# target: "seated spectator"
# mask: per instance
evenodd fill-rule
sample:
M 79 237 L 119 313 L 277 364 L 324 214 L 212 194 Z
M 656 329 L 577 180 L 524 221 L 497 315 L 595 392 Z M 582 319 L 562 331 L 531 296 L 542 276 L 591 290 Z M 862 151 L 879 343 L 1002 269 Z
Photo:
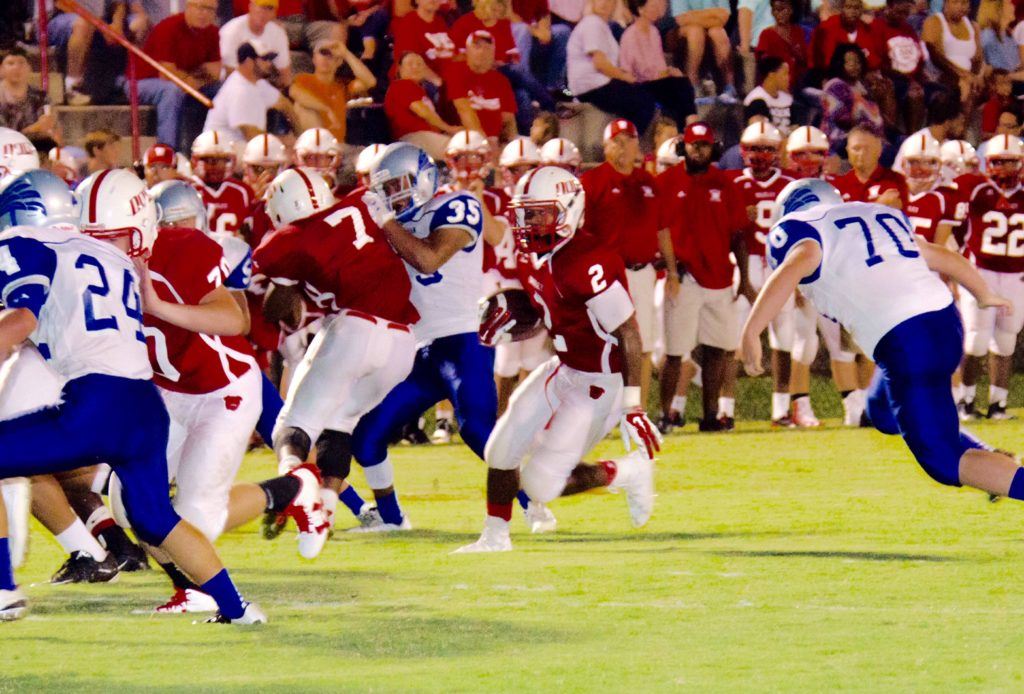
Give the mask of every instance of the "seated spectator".
M 107 169 L 123 166 L 122 159 L 123 155 L 120 136 L 111 130 L 105 128 L 88 133 L 84 139 L 83 146 L 88 158 L 86 167 L 88 174 Z
M 523 65 L 531 69 L 548 89 L 555 90 L 566 86 L 566 48 L 571 29 L 567 24 L 553 22 L 548 0 L 513 0 L 510 18 L 512 33 Z
M 841 44 L 835 50 L 829 72 L 831 78 L 824 85 L 822 129 L 826 134 L 833 145 L 841 145 L 849 131 L 854 127 L 863 126 L 880 133 L 884 131 L 884 121 L 877 103 L 869 98 L 868 91 L 862 80 L 866 72 L 867 62 L 862 50 L 854 44 Z
M 987 145 L 991 137 L 998 135 L 1008 135 L 1020 137 L 1021 133 L 1020 113 L 1015 109 L 1009 108 L 998 114 L 995 126 L 988 134 L 984 135 L 984 140 L 977 149 L 977 155 L 981 164 L 982 171 L 984 171 L 986 158 Z
M 188 0 L 183 13 L 172 15 L 155 26 L 144 43 L 143 50 L 158 62 L 191 86 L 211 97 L 216 93 L 221 67 L 218 29 L 214 23 L 217 6 L 215 0 Z M 137 64 L 138 90 L 140 103 L 156 106 L 157 126 L 157 140 L 172 147 L 181 141 L 180 151 L 189 151 L 191 143 L 201 126 L 201 117 L 206 110 L 146 63 L 141 61 Z M 198 128 L 192 120 L 185 124 L 186 119 L 200 119 Z M 126 79 L 122 87 L 127 95 L 128 85 Z
M 250 0 L 248 12 L 231 20 L 223 25 L 220 30 L 220 50 L 224 66 L 231 70 L 238 68 L 236 57 L 239 47 L 244 43 L 259 42 L 266 50 L 275 54 L 273 64 L 278 73 L 280 86 L 286 87 L 292 82 L 292 75 L 288 35 L 281 26 L 273 21 L 278 11 L 278 0 Z
M 73 106 L 85 106 L 92 102 L 92 97 L 82 89 L 88 56 L 95 33 L 94 26 L 71 10 L 55 15 L 49 22 L 48 28 L 49 44 L 66 50 L 66 64 L 64 82 L 66 103 Z M 82 0 L 80 4 L 93 15 L 102 18 L 107 14 L 108 5 L 116 5 L 117 15 L 118 21 L 124 18 L 125 2 L 121 0 Z M 121 22 L 111 22 L 111 27 L 121 33 Z M 53 2 L 48 2 L 47 7 L 53 6 Z
M 437 161 L 445 159 L 445 149 L 451 136 L 463 128 L 448 123 L 438 115 L 422 84 L 427 79 L 428 69 L 422 57 L 418 53 L 410 52 L 401 56 L 397 68 L 397 77 L 389 86 L 384 99 L 384 110 L 394 139 L 411 143 L 421 148 Z
M 391 17 L 389 11 L 390 3 L 385 0 L 339 0 L 336 4 L 341 11 L 339 18 L 348 31 L 350 42 L 359 47 L 359 56 L 362 61 L 375 64 L 379 62 L 378 48 L 384 43 Z
M 320 8 L 309 0 L 278 0 L 277 22 L 284 28 L 291 48 L 311 52 L 312 47 L 321 41 L 344 41 L 343 27 L 335 15 L 332 1 L 327 8 Z M 242 13 L 237 10 L 240 3 L 245 8 L 245 0 L 234 0 L 236 17 Z M 316 10 L 327 9 L 327 16 Z
M 535 117 L 531 125 L 529 133 L 530 138 L 538 148 L 542 147 L 547 142 L 560 136 L 560 123 L 557 116 L 553 113 L 549 112 L 540 112 Z
M 981 41 L 985 63 L 995 69 L 1002 69 L 1011 74 L 1011 79 L 1017 81 L 1024 80 L 1024 71 L 1020 70 L 1022 63 L 1018 38 L 1024 39 L 1024 28 L 1012 30 L 1015 20 L 1013 3 L 1009 0 L 995 0 L 984 2 L 980 5 L 977 18 L 981 33 Z
M 622 34 L 619 61 L 620 66 L 634 77 L 637 83 L 642 84 L 661 106 L 662 111 L 674 119 L 680 129 L 685 127 L 686 116 L 695 113 L 693 93 L 693 87 L 678 68 L 670 66 L 666 62 L 660 33 L 656 25 L 666 12 L 666 0 L 628 0 L 628 6 L 636 19 Z
M 775 24 L 762 31 L 757 43 L 756 54 L 758 61 L 768 57 L 776 57 L 786 62 L 789 67 L 790 77 L 789 91 L 793 91 L 796 85 L 800 85 L 807 70 L 807 60 L 808 50 L 805 34 L 795 14 L 792 0 L 771 0 L 771 10 Z
M 449 34 L 447 25 L 438 12 L 443 0 L 414 0 L 415 11 L 396 18 L 392 21 L 391 28 L 396 59 L 410 52 L 420 55 L 427 68 L 426 81 L 437 87 L 441 87 L 443 71 L 456 55 L 456 47 Z
M 549 0 L 553 23 L 556 24 L 560 23 L 565 24 L 572 28 L 581 21 L 585 13 L 587 4 L 586 0 Z
M 928 48 L 931 61 L 943 74 L 946 82 L 949 86 L 959 89 L 961 101 L 966 112 L 972 111 L 982 92 L 986 75 L 978 27 L 968 18 L 969 0 L 946 0 L 941 12 L 929 15 L 922 28 L 922 37 Z
M 883 53 L 882 64 L 883 73 L 893 82 L 897 102 L 903 106 L 900 110 L 904 113 L 905 132 L 917 131 L 923 125 L 925 114 L 925 85 L 924 69 L 928 58 L 927 49 L 907 20 L 914 8 L 914 0 L 887 0 L 885 9 L 877 15 L 871 24 L 872 31 L 876 33 Z
M 1013 110 L 1015 106 L 1015 100 L 1012 95 L 1013 83 L 1007 70 L 996 68 L 990 74 L 988 86 L 989 100 L 982 106 L 982 118 L 981 123 L 982 139 L 986 140 L 995 135 L 1002 115 Z
M 854 44 L 860 48 L 866 60 L 866 71 L 881 69 L 882 63 L 882 52 L 877 35 L 873 33 L 870 25 L 863 20 L 864 9 L 862 0 L 839 0 L 839 13 L 821 22 L 812 33 L 809 55 L 809 67 L 820 72 L 830 71 L 834 55 L 841 44 Z
M 0 127 L 5 127 L 20 131 L 26 135 L 48 135 L 53 136 L 57 129 L 56 117 L 51 112 L 46 94 L 28 84 L 31 69 L 25 49 L 15 46 L 5 52 L 0 63 Z
M 671 11 L 679 27 L 680 36 L 686 40 L 687 47 L 686 76 L 695 87 L 700 85 L 700 69 L 704 56 L 707 40 L 711 42 L 716 63 L 724 84 L 720 100 L 724 103 L 736 103 L 735 79 L 732 58 L 732 45 L 725 27 L 731 15 L 728 0 L 671 0 Z
M 477 30 L 467 38 L 465 62 L 452 63 L 445 74 L 445 97 L 459 119 L 463 128 L 483 133 L 486 137 L 505 142 L 511 140 L 517 135 L 515 115 L 517 108 L 510 81 L 495 68 L 495 42 L 490 33 L 484 30 Z
M 743 104 L 747 106 L 759 101 L 764 103 L 770 114 L 770 120 L 784 135 L 788 135 L 794 122 L 793 107 L 794 103 L 793 96 L 787 90 L 790 80 L 789 65 L 778 57 L 767 57 L 758 61 L 758 85 L 746 95 Z
M 742 60 L 744 71 L 744 85 L 748 90 L 756 78 L 756 60 L 754 50 L 758 44 L 762 32 L 774 24 L 771 0 L 739 0 L 737 10 L 737 23 L 739 38 L 737 46 L 737 52 Z
M 312 74 L 304 73 L 296 76 L 290 88 L 289 93 L 294 102 L 299 132 L 315 127 L 325 127 L 341 142 L 345 142 L 347 118 L 347 103 L 349 99 L 364 95 L 376 86 L 377 80 L 365 64 L 348 49 L 345 43 L 321 42 L 314 47 L 313 58 L 314 70 Z
M 234 139 L 246 142 L 267 130 L 267 112 L 272 109 L 282 112 L 293 124 L 296 119 L 291 102 L 266 80 L 272 71 L 275 54 L 266 50 L 258 44 L 245 42 L 237 50 L 237 69 L 229 75 L 213 100 L 213 108 L 209 109 L 203 131 L 217 130 L 230 135 Z

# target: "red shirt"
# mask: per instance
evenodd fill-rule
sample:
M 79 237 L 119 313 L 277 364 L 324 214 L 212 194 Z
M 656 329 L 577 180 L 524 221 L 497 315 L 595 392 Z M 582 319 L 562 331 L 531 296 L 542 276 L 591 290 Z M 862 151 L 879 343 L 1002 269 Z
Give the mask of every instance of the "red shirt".
M 185 21 L 184 13 L 168 16 L 153 28 L 142 49 L 158 62 L 166 62 L 174 64 L 177 69 L 189 73 L 198 70 L 204 63 L 220 62 L 219 31 L 216 25 L 211 25 L 203 29 L 191 29 Z M 138 79 L 143 79 L 159 77 L 158 72 L 142 60 L 137 61 L 136 72 Z
M 1004 99 L 994 94 L 983 106 L 982 113 L 981 131 L 987 133 L 994 133 L 997 127 L 1000 114 L 1004 111 L 1009 110 L 1013 110 L 1013 103 L 1012 99 Z
M 351 195 L 322 213 L 279 228 L 266 237 L 254 253 L 254 271 L 278 284 L 299 284 L 304 294 L 328 314 L 350 309 L 364 312 L 385 320 L 403 324 L 414 324 L 420 317 L 409 298 L 411 286 L 404 264 L 392 248 L 383 231 L 373 222 L 360 197 Z
M 461 98 L 467 98 L 478 117 L 484 134 L 489 137 L 498 137 L 502 134 L 503 113 L 515 114 L 518 110 L 510 83 L 506 77 L 496 70 L 492 69 L 484 73 L 475 73 L 464 63 L 452 63 L 444 76 L 446 87 L 444 92 L 454 111 L 454 101 Z
M 977 267 L 1000 273 L 1024 273 L 1024 190 L 1019 186 L 1008 193 L 1001 190 L 991 182 L 986 181 L 977 185 L 968 196 L 969 212 L 969 230 L 967 239 L 968 257 L 972 259 Z
M 878 14 L 871 24 L 871 31 L 876 34 L 878 43 L 882 51 L 882 62 L 885 69 L 897 73 L 916 78 L 920 76 L 927 58 L 925 46 L 918 35 L 910 24 L 906 22 L 897 25 L 893 25 Z
M 831 182 L 843 196 L 844 201 L 865 202 L 874 202 L 884 192 L 891 189 L 895 189 L 899 192 L 904 208 L 907 203 L 907 189 L 905 180 L 902 175 L 884 167 L 877 166 L 865 183 L 860 181 L 853 170 L 834 178 Z
M 767 57 L 777 57 L 787 63 L 790 68 L 790 91 L 796 85 L 807 70 L 808 47 L 802 27 L 796 24 L 792 24 L 785 27 L 780 31 L 777 27 L 769 27 L 761 32 L 756 49 L 758 60 Z
M 512 5 L 512 12 L 527 24 L 533 24 L 546 17 L 550 16 L 551 12 L 548 0 L 513 0 Z
M 210 232 L 227 232 L 240 235 L 243 224 L 251 226 L 252 207 L 255 196 L 251 188 L 243 182 L 233 179 L 227 179 L 215 186 L 208 185 L 195 175 L 190 182 L 201 195 L 207 210 Z
M 440 74 L 446 66 L 456 54 L 456 47 L 449 34 L 447 25 L 440 15 L 436 15 L 431 22 L 426 22 L 414 11 L 391 21 L 391 27 L 394 43 L 394 53 L 396 65 L 403 53 L 412 52 L 420 54 L 431 69 Z
M 433 104 L 420 84 L 411 80 L 394 80 L 389 86 L 385 95 L 384 104 L 384 111 L 390 125 L 392 137 L 396 140 L 410 133 L 423 131 L 440 132 L 435 127 L 412 111 L 409 106 L 418 101 L 425 103 L 433 111 Z
M 688 173 L 683 163 L 664 171 L 656 180 L 659 199 L 659 228 L 669 228 L 678 262 L 703 288 L 720 289 L 732 286 L 733 266 L 730 256 L 733 237 L 747 227 L 749 221 L 742 198 L 730 175 L 714 166 L 704 174 L 693 176 Z
M 619 252 L 626 266 L 645 265 L 654 261 L 658 253 L 658 201 L 654 176 L 638 166 L 628 175 L 624 175 L 615 170 L 610 163 L 606 162 L 579 176 L 586 195 L 586 207 L 585 218 L 588 232 L 598 239 L 602 247 Z
M 763 181 L 756 180 L 749 169 L 745 169 L 735 180 L 746 209 L 755 208 L 755 219 L 747 223 L 744 232 L 748 254 L 765 257 L 765 241 L 772 224 L 776 209 L 775 200 L 784 187 L 794 179 L 777 170 L 772 176 Z
M 909 194 L 903 211 L 911 223 L 914 232 L 930 242 L 934 242 L 938 226 L 943 223 L 953 223 L 953 210 L 946 211 L 947 198 L 937 190 L 932 190 L 916 194 Z
M 180 393 L 201 394 L 213 392 L 226 386 L 256 366 L 252 349 L 244 336 L 216 336 L 202 335 L 172 325 L 146 313 L 143 318 L 155 383 L 162 388 Z M 195 305 L 224 282 L 221 246 L 200 231 L 193 229 L 170 227 L 160 229 L 148 265 L 157 293 L 164 300 L 186 305 Z
M 851 34 L 841 24 L 841 15 L 836 14 L 821 23 L 813 30 L 809 55 L 810 68 L 827 70 L 837 45 L 848 43 L 853 43 L 859 46 L 865 53 L 869 70 L 879 69 L 882 64 L 883 51 L 879 44 L 878 36 L 866 22 L 859 21 L 857 27 Z
M 542 313 L 558 357 L 563 364 L 580 371 L 595 373 L 622 373 L 621 349 L 613 337 L 604 333 L 585 303 L 618 282 L 624 288 L 628 287 L 624 266 L 618 255 L 586 243 L 587 234 L 582 228 L 576 237 L 554 253 L 539 268 L 531 263 L 520 263 L 521 277 L 524 287 Z
M 460 54 L 464 54 L 467 40 L 471 33 L 479 30 L 488 32 L 494 37 L 495 47 L 495 59 L 498 64 L 519 63 L 519 52 L 514 42 L 511 30 L 511 22 L 507 19 L 499 19 L 494 26 L 487 27 L 472 11 L 460 17 L 452 26 L 449 32 L 452 40 Z
M 277 17 L 285 17 L 293 15 L 300 15 L 304 14 L 304 5 L 303 0 L 279 0 Z M 250 5 L 249 0 L 233 0 L 232 4 L 234 17 L 240 16 L 247 13 Z

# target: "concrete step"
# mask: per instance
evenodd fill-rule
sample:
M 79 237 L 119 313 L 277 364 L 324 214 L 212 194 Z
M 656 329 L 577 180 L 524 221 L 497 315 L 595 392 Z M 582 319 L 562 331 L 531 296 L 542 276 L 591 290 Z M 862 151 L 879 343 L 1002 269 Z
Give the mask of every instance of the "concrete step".
M 130 137 L 131 131 L 130 107 L 114 105 L 112 106 L 86 106 L 82 107 L 58 106 L 54 108 L 67 144 L 78 144 L 85 135 L 97 129 L 106 128 L 126 138 Z M 148 106 L 140 106 L 140 134 L 144 136 L 154 136 L 156 131 L 155 108 Z

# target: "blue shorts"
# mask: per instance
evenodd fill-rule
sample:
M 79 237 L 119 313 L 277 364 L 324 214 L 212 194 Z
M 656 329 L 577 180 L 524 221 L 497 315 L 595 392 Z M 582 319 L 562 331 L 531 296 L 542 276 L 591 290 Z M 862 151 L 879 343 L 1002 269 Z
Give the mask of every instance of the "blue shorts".
M 92 373 L 69 382 L 64 387 L 61 405 L 20 417 L 0 422 L 0 478 L 57 473 L 104 462 L 110 465 L 122 484 L 125 509 L 132 527 L 143 541 L 158 547 L 180 520 L 170 502 L 166 452 L 168 440 L 169 418 L 156 386 L 150 381 L 135 380 Z
M 935 480 L 945 485 L 960 486 L 959 462 L 966 450 L 982 447 L 978 442 L 960 431 L 960 423 L 951 388 L 951 379 L 963 356 L 963 326 L 955 305 L 951 304 L 947 308 L 913 317 L 895 327 L 882 338 L 874 352 L 877 369 L 867 395 L 867 414 L 876 428 L 883 433 L 901 435 L 923 469 Z
M 482 459 L 484 448 L 497 419 L 497 396 L 493 375 L 494 349 L 481 345 L 476 333 L 464 333 L 437 339 L 417 352 L 413 368 L 407 379 L 393 389 L 378 406 L 361 418 L 353 433 L 352 454 L 363 467 L 370 467 L 381 463 L 386 459 L 388 442 L 395 440 L 404 426 L 414 421 L 428 408 L 445 399 L 452 401 L 463 441 Z

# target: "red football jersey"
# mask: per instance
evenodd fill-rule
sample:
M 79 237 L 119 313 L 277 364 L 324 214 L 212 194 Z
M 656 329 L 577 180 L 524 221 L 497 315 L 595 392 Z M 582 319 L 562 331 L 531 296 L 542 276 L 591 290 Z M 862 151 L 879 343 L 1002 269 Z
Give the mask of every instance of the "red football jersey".
M 905 209 L 907 202 L 907 190 L 905 178 L 900 174 L 878 165 L 866 181 L 862 182 L 857 178 L 855 171 L 851 170 L 841 176 L 837 176 L 830 181 L 843 196 L 844 201 L 859 202 L 876 202 L 879 196 L 888 190 L 894 189 L 899 192 L 902 203 Z
M 257 247 L 265 236 L 274 228 L 273 223 L 266 211 L 266 202 L 261 199 L 255 201 L 251 209 L 250 220 L 250 233 L 248 241 L 253 248 Z
M 542 314 L 554 347 L 562 363 L 577 370 L 588 372 L 614 373 L 622 371 L 621 350 L 615 337 L 605 332 L 587 305 L 588 301 L 618 282 L 624 289 L 628 288 L 624 265 L 619 255 L 583 242 L 578 237 L 547 258 L 539 267 L 525 262 L 520 264 L 523 285 Z
M 1019 185 L 1010 192 L 1004 192 L 989 181 L 976 185 L 969 195 L 969 230 L 967 238 L 968 255 L 979 268 L 1006 273 L 1024 273 L 1024 190 Z
M 647 264 L 655 260 L 658 253 L 658 200 L 655 177 L 642 168 L 637 166 L 628 176 L 618 172 L 606 162 L 579 176 L 585 192 L 587 230 L 609 249 L 617 249 L 627 266 Z
M 734 180 L 739 190 L 749 217 L 749 209 L 754 207 L 755 217 L 744 229 L 746 244 L 749 254 L 763 257 L 765 253 L 765 240 L 772 224 L 776 209 L 775 200 L 784 187 L 794 179 L 777 170 L 768 179 L 761 181 L 757 180 L 748 167 Z
M 413 325 L 420 317 L 409 298 L 411 284 L 404 264 L 392 248 L 385 234 L 373 221 L 359 196 L 350 195 L 322 213 L 279 228 L 266 237 L 254 253 L 254 272 L 280 284 L 300 284 L 305 295 L 328 313 L 336 313 L 344 309 L 358 310 L 389 321 Z
M 207 219 L 211 232 L 224 232 L 240 234 L 243 224 L 251 224 L 252 208 L 255 196 L 251 188 L 242 181 L 227 179 L 217 186 L 212 187 L 193 175 L 192 184 L 200 193 L 207 210 Z
M 221 389 L 257 366 L 252 348 L 244 336 L 212 336 L 195 333 L 169 324 L 146 313 L 144 317 L 145 333 L 156 384 L 168 390 L 191 394 L 205 394 Z M 223 282 L 222 254 L 221 246 L 198 230 L 185 228 L 168 227 L 160 230 L 148 264 L 153 283 L 159 296 L 164 300 L 187 305 L 196 305 Z
M 947 197 L 940 191 L 936 189 L 916 194 L 908 194 L 907 202 L 903 210 L 911 223 L 914 232 L 930 242 L 934 242 L 939 225 L 944 223 L 954 224 L 953 215 L 947 207 Z

